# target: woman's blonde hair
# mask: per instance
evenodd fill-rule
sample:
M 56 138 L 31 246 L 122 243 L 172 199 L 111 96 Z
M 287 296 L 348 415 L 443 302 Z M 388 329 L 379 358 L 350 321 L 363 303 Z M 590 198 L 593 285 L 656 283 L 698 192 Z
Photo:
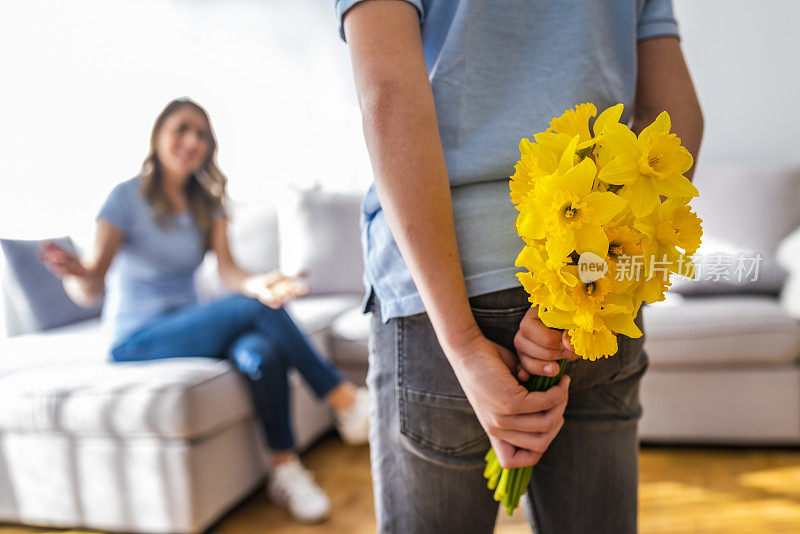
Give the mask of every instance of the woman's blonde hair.
M 163 174 L 157 151 L 157 139 L 165 121 L 172 114 L 180 109 L 188 107 L 199 113 L 205 120 L 208 126 L 208 153 L 202 166 L 191 175 L 184 186 L 188 204 L 188 208 L 204 238 L 204 245 L 207 250 L 211 247 L 211 237 L 215 216 L 227 217 L 224 207 L 224 198 L 227 179 L 216 163 L 217 142 L 207 113 L 200 105 L 189 99 L 172 100 L 158 116 L 153 127 L 150 140 L 150 151 L 143 163 L 141 174 L 143 195 L 153 209 L 157 224 L 162 228 L 168 228 L 173 221 L 174 211 L 163 187 Z

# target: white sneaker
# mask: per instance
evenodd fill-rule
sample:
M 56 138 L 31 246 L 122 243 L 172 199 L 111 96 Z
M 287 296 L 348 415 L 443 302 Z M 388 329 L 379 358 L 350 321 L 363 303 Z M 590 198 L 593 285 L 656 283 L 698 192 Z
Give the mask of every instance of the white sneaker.
M 325 493 L 316 483 L 309 472 L 298 459 L 295 458 L 287 462 L 275 466 L 270 480 L 268 484 L 268 494 L 276 504 L 287 509 L 294 519 L 300 522 L 311 523 L 316 523 L 328 518 L 330 514 L 330 503 Z
M 357 391 L 355 400 L 352 406 L 346 410 L 335 412 L 336 426 L 338 432 L 343 442 L 349 445 L 362 445 L 368 443 L 369 435 L 369 415 L 370 401 L 368 389 L 364 387 L 360 387 Z

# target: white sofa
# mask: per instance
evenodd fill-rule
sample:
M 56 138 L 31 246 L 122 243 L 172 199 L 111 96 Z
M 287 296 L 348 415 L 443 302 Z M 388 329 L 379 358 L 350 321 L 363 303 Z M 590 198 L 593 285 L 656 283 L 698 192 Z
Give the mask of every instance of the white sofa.
M 244 386 L 227 362 L 201 359 L 112 364 L 106 361 L 104 340 L 96 323 L 88 322 L 42 333 L 21 335 L 0 341 L 0 521 L 140 532 L 200 532 L 260 483 L 266 469 Z M 728 288 L 725 295 L 711 293 L 697 296 L 671 295 L 667 302 L 645 307 L 646 349 L 652 362 L 643 382 L 641 434 L 643 441 L 730 444 L 800 444 L 800 323 L 783 309 L 776 294 L 755 294 L 752 288 Z M 294 303 L 289 310 L 317 346 L 355 381 L 363 382 L 367 365 L 368 318 L 359 312 L 361 264 L 357 234 L 358 197 L 311 192 L 280 200 L 280 218 L 269 205 L 254 202 L 235 210 L 232 226 L 234 252 L 247 269 L 262 270 L 276 267 L 279 255 L 284 269 L 310 268 L 312 289 L 317 293 Z M 723 170 L 698 174 L 700 215 L 705 219 L 706 241 L 725 240 L 737 249 L 773 254 L 781 239 L 798 225 L 797 173 L 762 173 L 753 187 L 753 173 Z M 331 415 L 294 375 L 294 419 L 300 445 L 306 446 L 331 427 Z M 213 262 L 203 268 L 203 293 L 214 296 Z M 6 326 L 15 334 L 14 310 L 6 310 Z
M 12 284 L 3 284 L 3 315 L 6 337 L 0 340 L 0 521 L 63 527 L 81 527 L 112 531 L 182 533 L 201 532 L 260 484 L 270 465 L 252 413 L 247 387 L 229 362 L 200 358 L 112 364 L 107 358 L 108 340 L 98 318 L 42 332 L 25 332 L 25 311 L 10 292 Z M 335 336 L 336 319 L 351 310 L 357 314 L 361 299 L 361 265 L 357 228 L 359 195 L 319 195 L 313 192 L 294 196 L 296 202 L 283 202 L 289 224 L 278 225 L 277 213 L 271 201 L 235 205 L 231 227 L 233 252 L 245 267 L 259 272 L 278 267 L 279 260 L 306 262 L 315 294 L 291 303 L 287 309 L 317 348 L 359 384 L 366 377 L 366 355 L 355 361 L 345 327 L 343 337 Z M 336 265 L 326 265 L 324 275 L 316 275 L 312 258 L 303 257 L 302 245 L 282 252 L 278 244 L 281 233 L 291 244 L 295 233 L 316 230 L 302 226 L 318 222 L 302 216 L 320 210 L 320 203 L 339 219 L 328 244 L 340 251 Z M 332 428 L 333 418 L 328 406 L 316 399 L 297 373 L 291 373 L 293 421 L 299 448 L 304 449 Z M 198 275 L 201 294 L 208 299 L 220 293 L 213 258 L 209 258 Z M 335 356 L 339 346 L 344 359 L 340 363 Z M 332 276 L 333 293 L 324 285 Z M 344 209 L 349 216 L 337 215 Z
M 713 259 L 715 251 L 759 253 L 762 257 L 759 282 L 750 284 L 722 281 L 710 284 L 701 280 L 694 282 L 696 295 L 683 296 L 671 293 L 666 301 L 645 308 L 646 349 L 651 362 L 642 384 L 642 402 L 644 410 L 640 430 L 643 441 L 658 443 L 799 445 L 800 438 L 800 320 L 790 315 L 791 307 L 776 294 L 783 284 L 775 259 L 777 250 L 788 234 L 800 225 L 800 171 L 796 169 L 755 169 L 721 168 L 705 170 L 701 167 L 694 178 L 701 195 L 694 203 L 704 221 L 704 237 L 700 252 Z

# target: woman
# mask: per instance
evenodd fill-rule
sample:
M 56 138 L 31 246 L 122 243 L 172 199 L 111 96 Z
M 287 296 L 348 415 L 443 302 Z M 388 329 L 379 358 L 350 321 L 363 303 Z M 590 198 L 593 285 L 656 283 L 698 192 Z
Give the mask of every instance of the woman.
M 297 278 L 276 272 L 255 275 L 240 268 L 232 256 L 227 236 L 227 223 L 223 203 L 226 179 L 215 163 L 217 145 L 206 111 L 190 100 L 174 100 L 158 116 L 151 135 L 150 152 L 139 176 L 115 186 L 99 213 L 93 255 L 84 261 L 51 243 L 43 246 L 42 261 L 62 279 L 66 291 L 77 304 L 90 305 L 105 295 L 105 275 L 114 259 L 117 276 L 109 291 L 106 311 L 112 319 L 114 333 L 111 354 L 115 361 L 134 361 L 178 357 L 230 358 L 246 379 L 273 455 L 275 470 L 267 488 L 271 498 L 301 521 L 319 521 L 329 514 L 329 500 L 298 460 L 289 419 L 288 367 L 296 368 L 319 397 L 325 399 L 335 410 L 338 431 L 347 443 L 366 443 L 368 430 L 368 394 L 342 378 L 338 371 L 312 348 L 282 306 L 308 290 Z M 215 251 L 222 281 L 238 294 L 207 304 L 198 304 L 193 275 L 208 249 Z

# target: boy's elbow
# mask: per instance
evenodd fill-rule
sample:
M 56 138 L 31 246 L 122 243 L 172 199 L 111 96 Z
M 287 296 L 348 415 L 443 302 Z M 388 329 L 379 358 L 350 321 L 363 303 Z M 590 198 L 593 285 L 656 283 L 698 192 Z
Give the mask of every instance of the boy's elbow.
M 364 85 L 359 93 L 359 104 L 364 117 L 379 117 L 384 116 L 392 110 L 396 109 L 398 101 L 402 98 L 403 90 L 402 81 L 391 75 L 387 75 L 372 78 L 369 82 Z
M 703 112 L 699 102 L 695 99 L 695 109 L 694 114 L 695 120 L 694 120 L 696 132 L 697 132 L 698 138 L 702 138 L 703 132 L 704 132 L 705 120 Z

